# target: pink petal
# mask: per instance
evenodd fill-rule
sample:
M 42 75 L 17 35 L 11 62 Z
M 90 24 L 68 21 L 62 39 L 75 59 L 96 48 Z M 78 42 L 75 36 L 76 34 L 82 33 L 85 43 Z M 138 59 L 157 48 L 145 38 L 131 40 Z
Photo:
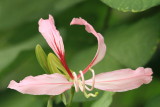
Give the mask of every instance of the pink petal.
M 34 76 L 29 76 L 24 79 L 18 83 L 12 80 L 9 85 L 8 88 L 16 90 L 24 94 L 41 95 L 58 95 L 71 88 L 71 87 L 73 83 L 69 82 L 63 75 L 56 73 L 54 74 L 48 75 L 46 74 L 33 77 Z
M 102 90 L 110 91 L 115 92 L 120 92 L 134 89 L 139 87 L 143 84 L 147 84 L 151 82 L 152 80 L 152 76 L 151 76 L 153 72 L 152 71 L 152 70 L 153 69 L 140 67 L 135 70 L 129 69 L 123 69 L 110 72 L 102 73 L 95 76 L 95 88 Z M 91 86 L 92 85 L 92 81 L 91 79 L 86 81 L 86 84 Z
M 99 33 L 97 33 L 94 29 L 88 22 L 81 18 L 73 18 L 73 19 L 70 24 L 71 25 L 84 25 L 87 32 L 90 33 L 91 33 L 97 38 L 98 42 L 98 48 L 96 54 L 94 58 L 91 62 L 83 71 L 83 73 L 85 73 L 89 70 L 88 69 L 95 65 L 100 61 L 102 60 L 105 55 L 106 50 L 106 46 L 104 42 L 103 36 Z
M 49 19 L 47 19 L 45 20 L 41 18 L 39 21 L 39 31 L 43 36 L 46 40 L 48 44 L 59 58 L 62 56 L 64 56 L 64 48 L 63 41 L 58 30 L 56 28 L 53 17 L 50 15 L 49 14 Z

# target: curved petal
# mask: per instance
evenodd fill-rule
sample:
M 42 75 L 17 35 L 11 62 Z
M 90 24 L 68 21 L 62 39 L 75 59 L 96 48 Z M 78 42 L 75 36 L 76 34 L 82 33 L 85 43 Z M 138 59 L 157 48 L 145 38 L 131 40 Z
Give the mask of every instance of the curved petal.
M 94 29 L 88 22 L 81 18 L 73 18 L 73 19 L 70 24 L 71 25 L 84 25 L 87 32 L 90 33 L 91 33 L 97 38 L 98 42 L 98 48 L 96 54 L 94 58 L 91 62 L 83 71 L 83 73 L 86 73 L 88 70 L 90 68 L 96 64 L 100 61 L 102 60 L 105 55 L 106 50 L 106 46 L 104 42 L 103 36 L 99 33 L 97 33 Z
M 71 87 L 73 83 L 69 82 L 63 75 L 56 73 L 54 74 L 48 75 L 46 74 L 33 77 L 34 76 L 29 76 L 24 79 L 18 83 L 12 80 L 9 85 L 8 88 L 16 90 L 24 94 L 41 95 L 58 95 L 71 88 Z
M 53 17 L 50 15 L 49 14 L 49 19 L 48 19 L 45 20 L 41 18 L 38 23 L 39 23 L 39 31 L 43 36 L 46 40 L 48 44 L 58 57 L 61 58 L 63 55 L 64 57 L 64 48 L 63 41 L 58 30 L 56 28 Z
M 151 76 L 153 72 L 152 71 L 150 68 L 146 68 L 140 67 L 135 70 L 129 69 L 123 69 L 110 72 L 102 73 L 95 76 L 95 83 L 94 87 L 98 89 L 103 90 L 115 92 L 120 92 L 134 89 L 139 87 L 143 84 L 147 84 L 151 82 L 152 78 L 152 76 Z M 92 84 L 92 79 L 86 81 L 86 84 L 91 86 Z

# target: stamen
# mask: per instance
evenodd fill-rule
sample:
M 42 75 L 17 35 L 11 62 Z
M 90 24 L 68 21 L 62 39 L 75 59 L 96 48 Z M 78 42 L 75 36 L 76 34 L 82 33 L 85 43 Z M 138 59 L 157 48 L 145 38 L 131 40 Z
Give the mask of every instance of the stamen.
M 74 71 L 73 73 L 74 81 L 73 80 L 76 92 L 80 91 L 79 90 L 80 87 L 80 89 L 84 94 L 86 98 L 92 97 L 96 97 L 98 94 L 98 92 L 97 92 L 94 94 L 91 93 L 87 94 L 85 90 L 86 88 L 88 91 L 92 91 L 94 89 L 95 81 L 95 74 L 93 69 L 90 69 L 91 73 L 92 71 L 92 77 L 93 75 L 92 80 L 92 86 L 93 87 L 89 88 L 85 85 L 85 81 L 83 72 L 81 71 L 80 70 L 81 79 L 78 79 L 77 75 Z
M 85 88 L 89 91 L 92 91 L 94 89 L 95 81 L 95 74 L 94 70 L 90 68 L 90 70 L 92 73 L 92 87 L 89 89 L 85 84 Z
M 81 83 L 82 81 L 81 85 L 82 83 L 82 90 L 80 91 L 84 92 L 85 90 L 85 83 L 84 76 L 82 71 L 80 71 L 80 74 L 82 79 Z
M 77 76 L 75 72 L 73 72 L 74 80 L 74 84 L 76 92 L 78 92 L 79 89 L 78 86 L 79 85 Z
M 84 76 L 82 71 L 80 71 L 80 73 L 82 80 L 78 80 L 77 75 L 74 71 L 73 73 L 74 79 L 74 84 L 76 92 L 78 92 L 79 87 L 83 93 L 84 92 L 86 88 L 88 91 L 92 91 L 94 89 L 95 79 L 95 74 L 93 69 L 90 69 L 91 73 L 92 71 L 93 78 L 92 76 L 93 83 L 92 81 L 92 86 L 93 87 L 89 88 L 85 85 L 85 81 Z

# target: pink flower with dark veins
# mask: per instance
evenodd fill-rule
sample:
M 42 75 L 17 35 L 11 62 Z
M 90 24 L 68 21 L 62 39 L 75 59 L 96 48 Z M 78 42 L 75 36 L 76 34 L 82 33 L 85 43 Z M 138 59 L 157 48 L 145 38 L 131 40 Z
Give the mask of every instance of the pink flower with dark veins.
M 54 52 L 67 72 L 70 78 L 71 79 L 67 79 L 63 74 L 56 73 L 52 74 L 45 74 L 33 77 L 34 76 L 28 76 L 18 83 L 13 80 L 10 83 L 8 87 L 9 88 L 13 89 L 25 94 L 42 95 L 58 95 L 69 89 L 73 86 L 74 86 L 77 93 L 80 89 L 86 96 L 86 90 L 91 91 L 95 88 L 106 91 L 119 92 L 131 90 L 140 87 L 141 85 L 150 83 L 152 80 L 152 70 L 153 69 L 140 67 L 135 70 L 129 69 L 122 69 L 109 72 L 106 72 L 95 75 L 94 70 L 90 69 L 100 61 L 102 60 L 105 55 L 106 51 L 106 46 L 104 42 L 103 36 L 99 33 L 97 33 L 94 29 L 88 22 L 81 18 L 75 18 L 71 21 L 70 25 L 84 25 L 85 29 L 88 33 L 92 33 L 97 39 L 98 43 L 98 48 L 95 56 L 91 62 L 84 70 L 80 71 L 80 74 L 77 76 L 75 72 L 72 72 L 69 68 L 66 63 L 65 56 L 65 52 L 62 38 L 60 35 L 59 31 L 56 29 L 55 24 L 53 17 L 49 14 L 49 19 L 43 20 L 45 19 L 40 19 L 39 22 L 39 31 L 43 36 L 46 40 L 48 44 Z M 89 71 L 91 71 L 93 76 L 91 79 L 85 81 L 84 76 L 84 74 Z M 97 96 L 94 94 L 90 94 L 87 96 Z M 91 88 L 90 88 L 86 86 L 91 86 Z

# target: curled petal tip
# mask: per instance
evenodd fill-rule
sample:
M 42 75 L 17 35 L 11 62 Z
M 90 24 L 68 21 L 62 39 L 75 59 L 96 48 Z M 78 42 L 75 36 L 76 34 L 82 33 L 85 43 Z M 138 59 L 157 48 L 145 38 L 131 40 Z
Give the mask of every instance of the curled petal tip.
M 145 71 L 146 75 L 152 75 L 153 73 L 152 69 L 150 68 L 145 68 Z
M 83 71 L 83 73 L 86 73 L 89 69 L 90 68 L 102 60 L 105 55 L 106 50 L 106 46 L 104 42 L 103 36 L 99 33 L 97 33 L 93 27 L 88 22 L 81 18 L 73 18 L 73 19 L 70 24 L 71 25 L 84 25 L 85 26 L 85 30 L 89 33 L 91 33 L 97 38 L 98 44 L 98 48 L 95 56 L 91 62 Z M 80 75 L 77 76 L 80 77 Z
M 147 79 L 146 77 L 145 84 L 146 84 L 150 83 L 152 80 L 152 76 L 153 72 L 151 68 L 146 68 L 145 71 L 145 75 L 149 77 Z
M 73 18 L 71 22 L 70 21 L 70 25 L 74 25 L 75 21 L 79 18 Z
M 64 57 L 64 48 L 63 41 L 58 30 L 57 30 L 55 25 L 54 22 L 54 18 L 50 15 L 49 14 L 49 18 L 44 20 L 44 19 L 41 18 L 39 21 L 39 31 L 46 40 L 48 44 L 55 53 L 59 58 L 62 57 Z
M 38 24 L 39 24 L 45 19 L 41 18 L 40 19 L 38 22 Z
M 147 84 L 151 82 L 152 80 L 152 76 L 153 72 L 151 68 L 146 68 L 141 67 L 137 68 L 135 72 L 143 74 L 142 73 L 145 73 L 143 75 L 146 77 L 143 79 L 144 84 Z M 142 71 L 143 71 L 144 72 L 142 72 Z
M 54 19 L 52 15 L 50 13 L 49 15 L 49 21 L 50 19 L 51 23 L 54 23 Z
M 18 86 L 17 85 L 17 81 L 16 83 L 13 79 L 12 82 L 11 80 L 7 88 L 14 89 L 14 87 Z
M 82 24 L 87 23 L 83 18 L 79 17 L 80 18 L 73 18 L 70 24 L 71 25 L 84 25 Z
M 49 18 L 53 18 L 54 17 L 50 14 L 49 13 Z

